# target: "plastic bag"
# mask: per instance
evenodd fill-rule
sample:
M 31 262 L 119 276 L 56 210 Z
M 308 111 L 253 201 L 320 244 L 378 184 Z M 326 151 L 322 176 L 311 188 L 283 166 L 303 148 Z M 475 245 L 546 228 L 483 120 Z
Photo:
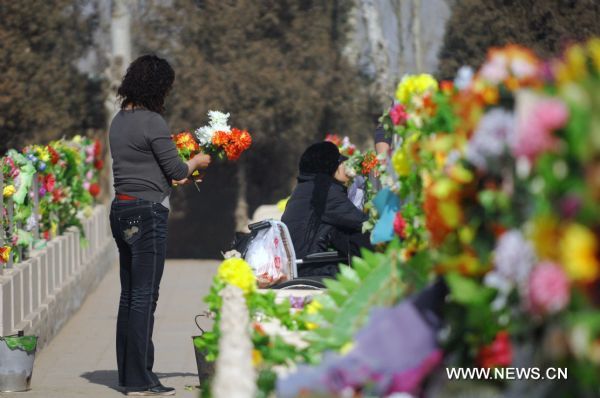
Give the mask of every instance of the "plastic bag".
M 268 287 L 288 280 L 291 276 L 285 272 L 285 266 L 290 260 L 287 255 L 278 229 L 273 226 L 260 230 L 256 236 L 250 243 L 247 250 L 245 258 L 253 270 L 257 278 L 258 286 L 262 288 Z
M 360 210 L 363 210 L 364 205 L 365 193 L 365 178 L 359 175 L 354 178 L 352 183 L 348 189 L 348 197 L 353 204 Z

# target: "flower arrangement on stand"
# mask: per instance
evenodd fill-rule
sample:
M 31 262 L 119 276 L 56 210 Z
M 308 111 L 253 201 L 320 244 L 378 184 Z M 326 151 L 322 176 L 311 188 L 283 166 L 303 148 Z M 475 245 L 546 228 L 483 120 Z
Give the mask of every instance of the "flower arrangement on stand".
M 428 238 L 423 219 L 426 198 L 423 187 L 431 182 L 442 166 L 447 156 L 456 157 L 457 153 L 452 153 L 457 141 L 454 131 L 457 117 L 453 114 L 450 98 L 454 89 L 446 83 L 439 84 L 430 74 L 404 76 L 397 87 L 394 106 L 381 119 L 382 124 L 388 133 L 398 137 L 396 147 L 390 158 L 391 170 L 382 179 L 382 185 L 397 195 L 403 207 L 397 212 L 394 220 L 396 225 L 395 233 L 403 239 L 404 243 L 403 257 L 408 257 L 425 246 Z M 373 229 L 380 215 L 376 212 L 372 212 L 368 226 Z
M 40 198 L 40 208 L 42 231 L 46 237 L 52 237 L 63 232 L 70 226 L 76 226 L 82 230 L 80 217 L 89 213 L 95 197 L 100 193 L 98 181 L 98 167 L 102 167 L 100 142 L 79 136 L 75 136 L 72 140 L 60 140 L 49 143 L 48 149 L 51 153 L 51 160 L 52 166 L 44 176 L 45 190 L 45 195 Z
M 259 291 L 256 278 L 248 264 L 243 259 L 235 258 L 229 258 L 222 262 L 213 281 L 210 292 L 204 299 L 214 317 L 213 328 L 194 340 L 194 346 L 206 354 L 205 359 L 210 362 L 217 359 L 220 334 L 220 310 L 223 304 L 220 292 L 228 285 L 233 285 L 241 289 L 244 294 L 251 318 L 251 335 L 253 346 L 253 364 L 257 370 L 258 378 L 257 383 L 260 397 L 267 397 L 274 390 L 277 377 L 275 372 L 277 367 L 286 367 L 295 362 L 305 362 L 309 360 L 305 350 L 307 344 L 294 333 L 306 329 L 306 325 L 297 309 L 301 302 L 290 300 L 277 301 L 274 291 Z M 210 388 L 203 388 L 203 396 L 210 396 Z
M 600 270 L 597 227 L 600 220 L 594 189 L 597 185 L 596 161 L 598 146 L 595 140 L 598 122 L 592 114 L 597 106 L 599 40 L 595 39 L 585 44 L 570 47 L 562 58 L 544 64 L 528 50 L 514 46 L 491 50 L 487 60 L 471 82 L 454 86 L 442 83 L 440 92 L 433 97 L 434 113 L 427 112 L 427 101 L 422 101 L 422 114 L 430 115 L 432 119 L 422 119 L 417 138 L 405 126 L 393 130 L 402 137 L 402 146 L 394 153 L 395 168 L 401 180 L 400 197 L 406 200 L 397 230 L 405 236 L 415 232 L 411 225 L 421 226 L 419 235 L 433 274 L 443 275 L 450 291 L 444 310 L 445 323 L 440 342 L 447 366 L 514 367 L 516 358 L 524 365 L 544 368 L 561 364 L 577 374 L 577 382 L 561 383 L 584 394 L 598 387 L 591 376 L 599 367 L 583 347 L 590 351 L 599 332 L 594 326 L 597 298 L 589 289 L 597 283 Z M 519 387 L 507 382 L 497 382 L 494 388 L 511 390 Z M 530 393 L 544 389 L 530 386 Z M 404 215 L 415 209 L 413 218 Z M 556 388 L 554 393 L 560 395 L 562 388 Z M 477 388 L 473 381 L 466 387 Z M 403 98 L 410 98 L 404 89 Z
M 3 223 L 5 235 L 12 249 L 12 255 L 15 261 L 19 261 L 22 250 L 27 250 L 32 240 L 32 236 L 26 230 L 32 215 L 32 202 L 28 194 L 32 185 L 35 169 L 27 158 L 22 154 L 14 150 L 9 150 L 3 162 L 4 184 L 5 184 L 3 193 L 4 201 L 9 207 L 12 207 L 12 216 L 11 218 L 7 207 L 3 216 Z
M 80 219 L 91 211 L 94 199 L 100 194 L 99 173 L 103 166 L 101 145 L 99 140 L 78 136 L 71 139 L 62 139 L 46 145 L 29 145 L 20 152 L 13 149 L 8 151 L 1 161 L 4 182 L 3 197 L 5 204 L 12 203 L 14 212 L 9 221 L 7 208 L 2 216 L 2 226 L 6 232 L 13 231 L 9 237 L 9 245 L 3 248 L 3 258 L 8 258 L 6 253 L 13 252 L 15 261 L 21 261 L 20 254 L 26 255 L 29 248 L 38 246 L 72 226 L 82 227 Z M 39 231 L 39 240 L 35 236 L 34 231 Z M 14 223 L 9 229 L 9 222 Z

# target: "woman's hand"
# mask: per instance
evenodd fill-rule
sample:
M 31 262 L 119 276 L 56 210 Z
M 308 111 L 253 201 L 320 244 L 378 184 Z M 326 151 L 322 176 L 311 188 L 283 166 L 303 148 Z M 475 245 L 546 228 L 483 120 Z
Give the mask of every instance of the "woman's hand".
M 185 178 L 181 180 L 173 180 L 172 183 L 173 186 L 186 185 L 187 185 L 193 182 L 196 183 L 200 183 L 202 182 L 204 177 L 204 173 L 198 173 L 200 174 L 193 173 L 192 176 Z
M 200 153 L 195 156 L 187 161 L 188 169 L 188 176 L 192 175 L 196 170 L 200 169 L 204 169 L 208 167 L 211 162 L 211 156 L 203 153 Z
M 212 160 L 210 155 L 202 153 L 200 153 L 192 158 L 196 163 L 196 169 L 202 169 L 206 168 L 210 165 L 211 161 Z
M 192 180 L 188 178 L 183 178 L 185 179 L 174 181 L 176 180 L 172 181 L 172 184 L 173 186 L 186 185 L 192 182 Z

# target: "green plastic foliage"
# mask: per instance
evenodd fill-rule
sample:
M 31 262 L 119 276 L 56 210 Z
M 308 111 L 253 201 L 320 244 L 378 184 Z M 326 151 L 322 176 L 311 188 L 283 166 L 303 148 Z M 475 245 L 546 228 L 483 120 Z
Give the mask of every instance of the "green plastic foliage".
M 306 338 L 311 344 L 310 349 L 320 353 L 328 349 L 337 350 L 350 341 L 355 333 L 367 320 L 371 309 L 376 306 L 392 305 L 405 293 L 404 284 L 400 281 L 400 277 L 393 251 L 397 251 L 397 245 L 391 244 L 387 254 L 364 252 L 362 258 L 354 258 L 352 262 L 353 267 L 341 265 L 337 280 L 325 280 L 328 291 L 315 299 L 321 306 L 317 314 L 307 315 L 307 321 L 317 324 L 317 328 L 308 333 Z
M 20 336 L 22 337 L 14 336 L 9 336 L 7 337 L 0 337 L 0 341 L 3 340 L 6 344 L 10 350 L 20 349 L 29 353 L 35 351 L 37 344 L 37 336 Z
M 26 231 L 20 228 L 17 232 L 17 237 L 18 245 L 25 247 L 27 247 L 33 244 L 33 236 L 31 232 Z
M 17 204 L 22 205 L 31 186 L 34 173 L 35 173 L 35 169 L 25 156 L 13 149 L 10 149 L 6 154 L 13 158 L 13 159 L 20 169 L 20 173 L 21 183 L 17 192 L 13 195 L 13 199 Z
M 489 303 L 495 294 L 495 290 L 491 288 L 483 286 L 472 279 L 454 273 L 446 275 L 446 281 L 450 290 L 452 300 L 460 304 L 467 305 L 472 305 L 485 304 Z

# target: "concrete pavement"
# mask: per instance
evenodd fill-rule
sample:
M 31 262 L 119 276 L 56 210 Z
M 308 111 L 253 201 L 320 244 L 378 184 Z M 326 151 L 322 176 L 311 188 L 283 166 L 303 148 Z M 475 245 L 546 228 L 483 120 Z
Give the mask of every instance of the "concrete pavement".
M 69 321 L 52 341 L 39 353 L 34 366 L 31 391 L 5 395 L 26 398 L 69 398 L 73 397 L 100 398 L 123 397 L 122 393 L 118 390 L 115 351 L 115 329 L 119 290 L 118 266 L 114 266 L 96 289 L 87 299 L 81 308 Z M 168 260 L 162 280 L 154 330 L 155 356 L 155 370 L 164 385 L 176 387 L 178 397 L 198 398 L 198 378 L 191 336 L 198 333 L 193 317 L 207 308 L 201 299 L 207 293 L 219 262 L 211 260 Z

